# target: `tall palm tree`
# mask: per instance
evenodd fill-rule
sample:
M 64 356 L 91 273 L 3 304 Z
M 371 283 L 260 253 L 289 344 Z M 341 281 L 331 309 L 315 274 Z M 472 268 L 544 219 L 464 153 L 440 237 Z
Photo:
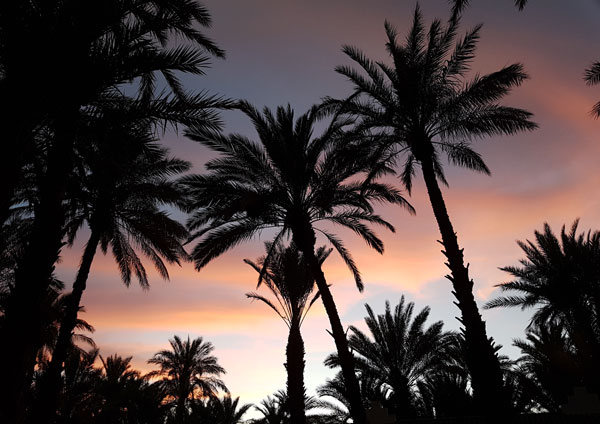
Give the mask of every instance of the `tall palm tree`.
M 83 7 L 80 1 L 66 0 L 47 2 L 20 2 L 24 7 L 1 7 L 0 25 L 6 25 L 10 34 L 2 44 L 0 90 L 10 102 L 16 95 L 10 87 L 35 87 L 24 96 L 28 104 L 43 105 L 35 122 L 27 122 L 15 129 L 14 157 L 18 167 L 7 183 L 13 187 L 2 191 L 2 219 L 22 173 L 20 168 L 34 149 L 32 132 L 40 127 L 49 127 L 53 142 L 45 152 L 47 163 L 39 189 L 40 199 L 35 211 L 35 222 L 15 272 L 15 290 L 6 312 L 3 338 L 15 348 L 0 351 L 0 361 L 14 364 L 5 377 L 7 382 L 0 393 L 0 416 L 12 422 L 21 422 L 24 409 L 24 400 L 40 337 L 38 330 L 41 317 L 38 309 L 62 246 L 65 216 L 64 203 L 69 174 L 74 164 L 74 146 L 80 130 L 82 117 L 91 112 L 108 97 L 121 94 L 122 85 L 138 82 L 138 93 L 133 98 L 147 105 L 170 104 L 172 109 L 195 111 L 195 115 L 172 113 L 168 118 L 148 112 L 146 116 L 153 118 L 155 123 L 206 124 L 213 127 L 218 124 L 209 108 L 215 105 L 215 100 L 201 94 L 192 97 L 184 92 L 176 73 L 202 74 L 210 55 L 222 56 L 223 52 L 197 29 L 211 24 L 207 9 L 194 0 L 112 0 Z M 172 95 L 156 99 L 155 92 L 157 72 L 163 76 L 170 87 Z M 10 24 L 10 14 L 13 10 L 28 18 L 22 26 Z M 185 46 L 173 47 L 167 41 L 173 33 L 190 42 Z M 43 74 L 30 59 L 54 64 Z M 23 38 L 14 28 L 24 28 Z M 9 162 L 9 169 L 16 168 Z M 15 105 L 23 105 L 20 99 Z
M 181 244 L 187 233 L 185 227 L 171 218 L 161 208 L 166 205 L 175 205 L 179 201 L 180 193 L 174 184 L 167 179 L 189 169 L 189 163 L 180 160 L 169 158 L 166 150 L 138 133 L 139 128 L 133 127 L 134 134 L 127 138 L 115 137 L 112 142 L 105 142 L 95 146 L 85 145 L 89 148 L 81 152 L 83 169 L 77 179 L 79 183 L 73 201 L 76 205 L 74 215 L 68 224 L 68 240 L 71 245 L 80 229 L 86 222 L 92 231 L 83 253 L 80 266 L 71 292 L 67 299 L 65 311 L 49 368 L 46 375 L 44 401 L 36 410 L 43 416 L 51 416 L 55 410 L 60 381 L 60 375 L 85 289 L 90 270 L 98 247 L 105 253 L 110 248 L 119 267 L 123 282 L 128 286 L 134 274 L 143 288 L 149 288 L 145 267 L 136 252 L 136 248 L 151 260 L 162 277 L 168 280 L 168 272 L 164 262 L 179 264 L 187 255 Z M 137 145 L 131 140 L 135 137 L 139 138 Z
M 165 395 L 173 398 L 175 406 L 175 417 L 178 424 L 187 422 L 188 413 L 190 408 L 189 404 L 194 402 L 197 398 L 215 397 L 220 389 L 228 393 L 227 388 L 219 377 L 226 372 L 217 362 L 217 358 L 210 354 L 215 349 L 210 342 L 205 342 L 201 336 L 191 341 L 189 337 L 184 342 L 176 335 L 169 342 L 172 350 L 163 350 L 155 354 L 148 362 L 159 366 L 160 370 L 149 373 L 148 377 L 163 376 L 162 383 Z
M 300 328 L 310 308 L 318 298 L 318 293 L 310 298 L 314 288 L 314 279 L 304 258 L 293 244 L 286 248 L 281 241 L 277 246 L 272 246 L 270 242 L 265 244 L 267 253 L 271 252 L 271 258 L 263 272 L 263 265 L 266 260 L 266 256 L 261 258 L 256 262 L 244 260 L 262 276 L 262 281 L 275 297 L 274 301 L 257 293 L 247 293 L 247 297 L 262 301 L 276 312 L 279 317 L 285 322 L 289 329 L 286 351 L 287 386 L 288 406 L 292 424 L 306 424 L 306 416 L 304 408 L 305 387 L 304 382 L 304 358 L 305 350 Z M 322 247 L 316 250 L 316 256 L 320 266 L 331 252 Z
M 535 231 L 535 241 L 517 242 L 527 258 L 520 260 L 520 266 L 508 266 L 500 269 L 511 274 L 516 280 L 497 285 L 504 292 L 516 292 L 517 295 L 502 296 L 487 303 L 486 308 L 507 307 L 536 308 L 529 327 L 541 329 L 553 325 L 558 325 L 565 331 L 576 352 L 577 361 L 584 370 L 584 382 L 590 389 L 599 390 L 600 372 L 597 366 L 597 359 L 600 355 L 600 231 L 577 234 L 578 221 L 575 221 L 568 232 L 563 225 L 559 238 L 554 234 L 549 225 L 545 224 L 542 232 Z
M 372 376 L 376 385 L 382 389 L 397 417 L 411 418 L 417 416 L 419 401 L 418 384 L 426 379 L 439 368 L 443 368 L 448 356 L 447 351 L 454 337 L 453 333 L 446 333 L 442 331 L 443 324 L 440 320 L 425 328 L 425 323 L 429 315 L 430 310 L 427 306 L 413 318 L 414 303 L 410 302 L 406 303 L 403 295 L 393 312 L 388 301 L 385 306 L 385 312 L 376 316 L 369 305 L 365 305 L 368 315 L 364 320 L 373 339 L 354 326 L 349 327 L 352 333 L 349 339 L 349 344 L 354 353 L 358 355 L 357 366 L 361 373 Z M 334 355 L 327 359 L 326 363 L 333 365 L 338 360 Z
M 239 106 L 251 120 L 259 136 L 258 143 L 238 134 L 228 136 L 194 130 L 188 135 L 221 155 L 207 164 L 208 174 L 185 177 L 182 182 L 190 197 L 188 207 L 192 215 L 188 223 L 193 239 L 201 238 L 191 253 L 198 270 L 211 260 L 267 228 L 279 228 L 272 246 L 276 246 L 279 240 L 290 234 L 293 242 L 307 263 L 314 278 L 330 322 L 344 377 L 352 397 L 353 416 L 356 423 L 364 424 L 365 418 L 351 355 L 348 349 L 346 337 L 332 296 L 315 252 L 316 232 L 323 234 L 341 256 L 353 274 L 358 288 L 362 291 L 362 281 L 354 260 L 339 238 L 326 229 L 316 227 L 316 223 L 329 222 L 351 229 L 376 251 L 383 252 L 383 243 L 367 224 L 377 224 L 393 230 L 390 224 L 374 213 L 372 202 L 387 202 L 399 204 L 413 210 L 397 190 L 390 186 L 373 181 L 360 181 L 360 175 L 367 170 L 362 156 L 349 157 L 342 153 L 337 142 L 349 120 L 334 117 L 327 129 L 318 137 L 313 136 L 314 124 L 323 116 L 316 106 L 295 120 L 291 107 L 278 107 L 275 113 L 266 107 L 262 113 L 243 101 Z M 272 255 L 267 254 L 263 267 L 268 264 Z
M 434 19 L 427 33 L 418 4 L 412 26 L 403 45 L 399 42 L 397 30 L 386 21 L 387 50 L 393 61 L 391 65 L 370 60 L 356 48 L 347 46 L 342 50 L 360 67 L 364 74 L 349 66 L 338 66 L 337 72 L 347 77 L 355 86 L 354 95 L 343 101 L 330 99 L 326 102 L 330 107 L 360 118 L 356 130 L 380 157 L 379 163 L 373 165 L 372 176 L 391 171 L 391 167 L 403 162 L 397 173 L 409 192 L 418 166 L 420 167 L 440 233 L 450 273 L 447 277 L 452 283 L 469 349 L 468 362 L 476 398 L 483 414 L 507 409 L 506 397 L 502 396 L 502 376 L 495 353 L 473 295 L 473 287 L 454 228 L 450 220 L 439 183 L 447 185 L 440 156 L 446 156 L 450 163 L 486 174 L 489 170 L 478 153 L 471 148 L 471 141 L 488 136 L 515 133 L 536 128 L 528 111 L 500 105 L 498 101 L 527 78 L 521 64 L 514 64 L 484 76 L 476 76 L 468 82 L 464 81 L 474 57 L 481 26 L 477 26 L 456 42 L 460 15 L 453 14 L 446 25 Z

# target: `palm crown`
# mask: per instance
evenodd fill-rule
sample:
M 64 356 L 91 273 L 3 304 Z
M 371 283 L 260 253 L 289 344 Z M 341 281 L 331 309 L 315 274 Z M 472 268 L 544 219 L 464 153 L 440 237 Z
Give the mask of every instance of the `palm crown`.
M 188 234 L 185 228 L 162 209 L 166 205 L 174 205 L 180 198 L 181 194 L 169 178 L 188 169 L 190 164 L 181 160 L 168 157 L 167 150 L 154 143 L 138 139 L 136 144 L 131 143 L 118 146 L 100 145 L 100 153 L 91 145 L 81 146 L 87 148 L 82 153 L 85 162 L 78 179 L 80 185 L 75 199 L 76 207 L 67 227 L 68 241 L 72 243 L 81 225 L 87 221 L 92 231 L 97 232 L 101 249 L 105 254 L 110 247 L 121 272 L 122 279 L 128 286 L 133 273 L 143 288 L 148 288 L 148 277 L 144 266 L 135 247 L 151 260 L 162 277 L 169 278 L 164 261 L 178 264 L 189 257 L 180 243 Z M 119 157 L 111 160 L 103 149 L 108 150 Z
M 377 143 L 383 163 L 372 172 L 387 170 L 384 165 L 395 164 L 402 153 L 406 157 L 400 177 L 410 192 L 416 163 L 431 159 L 437 179 L 446 183 L 440 159 L 442 153 L 453 164 L 488 174 L 489 170 L 479 154 L 471 146 L 471 142 L 485 136 L 514 133 L 536 128 L 536 124 L 530 121 L 531 113 L 521 109 L 499 105 L 498 101 L 526 79 L 527 75 L 520 64 L 509 65 L 496 72 L 481 76 L 477 75 L 470 81 L 464 82 L 475 54 L 481 25 L 476 26 L 456 42 L 459 18 L 455 13 L 445 27 L 439 20 L 434 20 L 426 33 L 420 10 L 417 5 L 412 27 L 404 44 L 399 44 L 397 30 L 388 22 L 384 23 L 387 39 L 386 48 L 393 61 L 391 65 L 370 60 L 355 47 L 345 46 L 343 51 L 361 67 L 366 76 L 348 65 L 335 68 L 355 85 L 355 94 L 344 102 L 329 99 L 327 103 L 362 118 L 358 130 L 376 130 L 376 134 L 370 133 L 368 139 Z
M 166 394 L 175 398 L 180 405 L 185 405 L 185 401 L 189 398 L 216 396 L 218 390 L 223 390 L 227 392 L 227 388 L 219 376 L 226 372 L 218 363 L 217 358 L 211 355 L 214 348 L 210 342 L 206 342 L 200 337 L 193 340 L 182 340 L 177 335 L 173 338 L 169 340 L 172 349 L 159 351 L 147 362 L 159 366 L 161 370 L 152 372 L 147 376 L 164 376 L 163 383 Z
M 392 311 L 389 302 L 386 302 L 384 314 L 375 315 L 371 307 L 365 304 L 368 315 L 364 320 L 373 339 L 354 326 L 349 327 L 352 333 L 349 338 L 349 345 L 358 356 L 357 362 L 360 372 L 373 379 L 375 384 L 387 397 L 391 397 L 399 414 L 411 415 L 415 413 L 417 384 L 423 381 L 437 369 L 443 367 L 448 348 L 452 342 L 454 334 L 442 332 L 443 323 L 438 321 L 426 328 L 425 323 L 429 315 L 430 309 L 426 307 L 413 317 L 414 304 L 410 302 L 406 303 L 403 295 L 399 302 Z M 332 365 L 336 364 L 338 358 L 334 355 L 328 358 L 326 362 Z
M 255 292 L 245 294 L 249 298 L 262 301 L 274 310 L 290 328 L 295 325 L 301 325 L 308 311 L 318 298 L 318 294 L 309 299 L 314 287 L 314 278 L 310 273 L 308 265 L 296 247 L 292 245 L 286 248 L 280 243 L 272 248 L 271 243 L 265 243 L 267 252 L 273 251 L 271 260 L 267 268 L 263 271 L 263 265 L 267 256 L 262 257 L 256 262 L 245 260 L 249 265 L 259 273 L 264 273 L 262 280 L 275 297 L 275 302 Z M 321 265 L 332 251 L 321 247 L 316 251 L 316 257 Z
M 383 251 L 383 243 L 366 224 L 377 224 L 394 231 L 393 226 L 374 212 L 372 202 L 389 202 L 401 204 L 412 211 L 412 208 L 396 189 L 388 185 L 372 181 L 359 182 L 355 178 L 367 169 L 365 163 L 357 158 L 345 158 L 336 142 L 348 120 L 335 117 L 322 135 L 313 138 L 313 126 L 323 116 L 315 106 L 295 121 L 291 107 L 278 107 L 275 114 L 266 107 L 262 113 L 244 101 L 240 107 L 251 120 L 259 136 L 259 143 L 237 134 L 227 136 L 201 131 L 191 132 L 189 136 L 222 155 L 206 163 L 208 174 L 185 177 L 181 180 L 189 195 L 188 208 L 194 212 L 188 223 L 192 239 L 201 238 L 191 253 L 199 270 L 212 259 L 267 228 L 279 228 L 273 247 L 285 235 L 291 233 L 299 250 L 306 246 L 312 248 L 315 243 L 315 229 L 324 235 L 340 254 L 352 272 L 359 288 L 362 289 L 362 281 L 358 270 L 349 252 L 338 237 L 327 229 L 315 228 L 314 224 L 326 221 L 350 228 L 379 253 Z M 268 264 L 269 254 L 262 265 Z

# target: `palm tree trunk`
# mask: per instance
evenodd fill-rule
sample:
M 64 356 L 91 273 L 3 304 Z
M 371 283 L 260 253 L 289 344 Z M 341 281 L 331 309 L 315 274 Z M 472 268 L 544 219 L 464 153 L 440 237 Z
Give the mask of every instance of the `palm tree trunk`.
M 290 414 L 290 420 L 291 424 L 306 424 L 305 401 L 304 370 L 305 366 L 304 355 L 305 354 L 304 343 L 301 335 L 299 319 L 293 317 L 290 329 L 286 351 L 287 386 L 288 402 L 288 406 Z
M 35 410 L 38 416 L 35 422 L 52 422 L 56 413 L 61 386 L 61 373 L 70 347 L 72 342 L 72 333 L 75 328 L 82 295 L 85 289 L 90 270 L 100 240 L 99 231 L 92 231 L 90 238 L 86 246 L 71 294 L 68 298 L 60 327 L 58 338 L 53 352 L 51 361 L 48 369 L 44 375 L 43 383 L 41 384 L 39 396 L 40 404 Z
M 75 137 L 75 125 L 78 109 L 57 120 L 54 142 L 48 157 L 48 169 L 40 193 L 39 207 L 35 210 L 35 220 L 30 238 L 15 272 L 15 286 L 5 311 L 3 333 L 3 342 L 11 349 L 0 349 L 0 363 L 11 364 L 5 371 L 0 397 L 2 404 L 2 412 L 8 421 L 16 424 L 21 423 L 24 419 L 26 401 L 28 396 L 37 352 L 41 343 L 41 334 L 44 324 L 40 307 L 47 292 L 53 271 L 61 249 L 65 216 L 63 206 L 68 178 L 72 163 L 73 149 Z
M 348 342 L 334 301 L 328 286 L 323 272 L 314 252 L 314 246 L 316 241 L 314 231 L 310 225 L 305 225 L 293 229 L 293 238 L 300 251 L 304 254 L 313 275 L 331 325 L 332 333 L 336 346 L 345 385 L 350 403 L 350 412 L 353 418 L 354 424 L 366 424 L 366 415 L 361 395 L 359 384 L 355 374 L 354 359 L 349 350 Z
M 180 395 L 178 399 L 177 398 L 176 409 L 176 423 L 179 424 L 185 424 L 185 423 L 187 416 L 186 407 L 185 409 L 186 397 L 181 395 Z
M 468 269 L 463 260 L 463 250 L 459 247 L 456 234 L 451 223 L 440 188 L 439 188 L 431 159 L 421 160 L 423 174 L 433 211 L 442 237 L 443 253 L 448 260 L 446 264 L 452 274 L 445 276 L 452 282 L 454 295 L 461 313 L 460 321 L 463 325 L 463 331 L 467 346 L 466 361 L 470 372 L 475 399 L 479 413 L 487 415 L 507 414 L 510 410 L 509 398 L 504 387 L 503 378 L 498 359 L 493 346 L 486 333 L 485 323 L 480 314 L 473 295 L 473 281 L 469 278 Z

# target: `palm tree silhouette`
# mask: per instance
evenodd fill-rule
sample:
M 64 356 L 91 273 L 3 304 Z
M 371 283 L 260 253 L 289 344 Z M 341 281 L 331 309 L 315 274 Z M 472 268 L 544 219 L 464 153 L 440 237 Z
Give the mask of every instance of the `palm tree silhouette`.
M 563 225 L 559 238 L 554 234 L 549 225 L 545 224 L 542 232 L 535 231 L 535 241 L 517 242 L 527 258 L 520 260 L 520 266 L 508 266 L 500 269 L 511 274 L 515 280 L 497 285 L 504 292 L 517 292 L 517 295 L 502 296 L 487 303 L 485 308 L 507 307 L 536 308 L 529 327 L 541 329 L 557 324 L 564 330 L 575 348 L 577 363 L 583 368 L 583 383 L 593 390 L 599 390 L 600 372 L 597 366 L 597 359 L 600 355 L 600 267 L 600 231 L 577 234 L 578 221 L 575 221 L 568 232 Z
M 0 193 L 0 222 L 4 222 L 13 192 L 17 185 L 35 133 L 48 118 L 55 119 L 69 109 L 90 104 L 98 93 L 141 77 L 141 87 L 146 95 L 150 95 L 156 85 L 155 70 L 159 70 L 173 90 L 179 94 L 184 93 L 175 73 L 179 71 L 201 74 L 211 56 L 224 57 L 224 51 L 197 29 L 211 27 L 211 18 L 207 9 L 199 2 L 186 0 L 108 0 L 101 4 L 84 7 L 75 0 L 39 3 L 34 2 L 4 3 L 0 6 L 0 33 L 4 41 L 0 47 L 0 89 L 4 122 L 13 124 L 8 130 L 16 142 L 5 145 L 9 154 L 2 157 L 1 175 L 3 183 Z M 167 40 L 173 33 L 192 44 L 182 47 L 166 47 Z M 38 62 L 53 63 L 44 73 L 39 72 Z
M 75 161 L 75 143 L 80 137 L 82 122 L 88 114 L 94 114 L 112 98 L 122 96 L 122 85 L 138 81 L 137 94 L 131 98 L 152 106 L 170 106 L 172 114 L 155 116 L 156 107 L 150 108 L 146 116 L 156 124 L 173 123 L 218 126 L 219 122 L 210 108 L 216 105 L 215 99 L 202 94 L 190 95 L 183 91 L 177 73 L 202 74 L 210 55 L 222 56 L 222 52 L 196 28 L 210 25 L 209 11 L 195 1 L 113 0 L 83 7 L 80 2 L 70 1 L 39 3 L 24 2 L 24 16 L 33 18 L 23 26 L 26 30 L 22 39 L 13 32 L 2 53 L 2 89 L 26 86 L 26 81 L 34 82 L 34 97 L 25 97 L 26 102 L 43 105 L 38 121 L 15 129 L 17 139 L 25 142 L 11 144 L 19 147 L 14 153 L 18 168 L 6 183 L 13 186 L 3 192 L 2 207 L 10 204 L 16 185 L 21 176 L 21 166 L 30 156 L 26 152 L 36 151 L 30 128 L 46 128 L 51 136 L 49 146 L 44 152 L 47 164 L 39 189 L 39 203 L 36 208 L 34 225 L 15 272 L 15 288 L 4 317 L 3 339 L 14 348 L 0 351 L 0 361 L 15 364 L 5 375 L 6 382 L 0 394 L 0 416 L 11 422 L 21 422 L 24 409 L 24 399 L 39 342 L 40 305 L 62 245 L 65 219 L 64 203 L 69 176 Z M 37 60 L 54 65 L 40 75 L 37 65 L 28 70 L 32 60 L 22 61 L 23 55 L 10 55 L 24 45 L 35 48 L 26 52 Z M 163 75 L 171 90 L 161 98 L 155 96 L 156 73 Z M 184 46 L 172 47 L 166 41 L 173 33 L 190 42 Z M 14 29 L 7 11 L 15 11 L 6 6 L 0 13 L 0 24 Z M 22 71 L 24 80 L 14 77 Z M 174 113 L 178 109 L 189 113 Z
M 226 424 L 238 424 L 243 422 L 242 419 L 243 415 L 254 405 L 248 404 L 239 405 L 239 397 L 232 399 L 230 395 L 226 395 L 221 398 L 217 397 L 211 397 L 205 404 L 201 404 L 197 412 L 194 413 L 197 423 Z
M 424 327 L 430 311 L 427 306 L 413 318 L 414 303 L 410 302 L 406 303 L 403 295 L 392 312 L 389 302 L 385 304 L 385 312 L 376 316 L 369 305 L 365 305 L 368 315 L 365 322 L 373 339 L 354 326 L 350 327 L 352 333 L 349 338 L 349 346 L 357 356 L 357 367 L 363 375 L 371 375 L 375 385 L 381 388 L 386 399 L 391 405 L 397 418 L 415 418 L 418 414 L 419 395 L 418 384 L 426 380 L 436 370 L 443 367 L 447 356 L 447 351 L 453 339 L 453 334 L 442 332 L 443 323 L 439 320 L 426 328 Z M 337 357 L 333 355 L 325 361 L 331 366 L 337 362 Z
M 475 394 L 482 413 L 490 414 L 508 408 L 506 398 L 502 396 L 502 377 L 493 346 L 486 334 L 485 324 L 480 315 L 473 294 L 473 284 L 446 207 L 439 183 L 447 185 L 440 156 L 445 155 L 450 163 L 487 174 L 489 170 L 478 153 L 471 148 L 471 141 L 490 135 L 512 134 L 537 127 L 530 119 L 531 114 L 523 110 L 499 105 L 498 101 L 527 78 L 520 64 L 513 64 L 491 74 L 475 77 L 467 83 L 462 83 L 470 68 L 479 37 L 480 24 L 471 30 L 455 44 L 460 17 L 454 13 L 445 26 L 438 20 L 434 20 L 426 34 L 420 9 L 416 6 L 412 27 L 404 44 L 399 44 L 397 30 L 386 21 L 387 50 L 393 60 L 393 65 L 372 61 L 356 48 L 347 46 L 342 50 L 365 71 L 366 76 L 349 66 L 340 66 L 335 69 L 355 85 L 355 93 L 345 101 L 327 99 L 328 107 L 362 118 L 355 131 L 367 141 L 380 157 L 379 164 L 373 165 L 372 176 L 387 172 L 404 157 L 404 163 L 398 172 L 403 183 L 410 192 L 417 165 L 420 166 L 434 214 L 442 237 L 443 252 L 447 259 L 450 273 L 447 277 L 452 283 L 469 349 L 468 362 Z
M 201 336 L 191 341 L 189 337 L 184 342 L 176 335 L 169 342 L 172 350 L 163 350 L 155 354 L 148 362 L 159 366 L 160 370 L 149 373 L 148 377 L 159 376 L 164 376 L 162 383 L 164 394 L 174 399 L 176 423 L 186 423 L 190 408 L 189 404 L 198 398 L 215 397 L 220 389 L 229 392 L 223 382 L 219 377 L 226 372 L 217 362 L 217 358 L 210 354 L 215 349 L 210 342 L 205 342 Z
M 596 85 L 600 83 L 600 62 L 595 62 L 585 70 L 584 79 L 588 85 Z M 592 113 L 596 118 L 600 117 L 600 102 L 597 102 L 592 109 Z
M 253 421 L 254 424 L 284 424 L 286 419 L 285 395 L 281 392 L 277 392 L 273 397 L 269 396 L 261 401 L 260 405 L 255 405 L 254 408 L 262 414 L 262 418 Z
M 310 308 L 318 298 L 318 293 L 311 298 L 314 287 L 314 278 L 311 274 L 308 265 L 298 250 L 293 244 L 286 248 L 281 241 L 277 246 L 273 246 L 269 243 L 264 244 L 268 255 L 271 251 L 271 257 L 265 270 L 262 269 L 267 256 L 261 258 L 256 262 L 244 260 L 262 276 L 262 281 L 272 293 L 276 300 L 273 301 L 255 292 L 246 294 L 249 298 L 262 301 L 276 312 L 289 328 L 289 332 L 286 350 L 286 358 L 288 406 L 291 424 L 306 424 L 306 416 L 304 408 L 305 387 L 304 382 L 304 358 L 305 350 L 300 328 Z M 316 250 L 316 256 L 320 266 L 331 252 L 322 247 Z
M 450 0 L 453 5 L 453 14 L 459 15 L 470 3 L 470 0 Z M 528 2 L 528 0 L 514 0 L 515 5 L 520 11 L 524 9 L 524 8 Z
M 322 417 L 326 423 L 349 423 L 352 418 L 350 412 L 350 402 L 346 385 L 340 372 L 338 372 L 333 379 L 327 379 L 325 383 L 317 388 L 317 392 L 321 399 L 325 396 L 326 400 L 321 400 L 320 408 L 324 409 L 327 411 Z M 387 400 L 385 390 L 376 380 L 373 373 L 360 372 L 358 375 L 361 394 L 361 399 L 365 408 L 369 408 L 373 402 L 378 402 L 382 404 L 387 404 Z M 331 367 L 337 367 L 337 361 L 327 361 Z M 326 398 L 334 399 L 333 402 Z
M 318 222 L 330 222 L 351 229 L 376 251 L 383 252 L 383 243 L 366 224 L 377 224 L 393 230 L 390 224 L 373 212 L 372 201 L 396 203 L 413 210 L 398 191 L 390 186 L 372 181 L 355 181 L 366 168 L 361 156 L 348 157 L 348 151 L 344 155 L 336 142 L 349 120 L 334 117 L 331 123 L 320 137 L 312 137 L 314 124 L 323 116 L 316 106 L 295 120 L 291 107 L 278 107 L 275 113 L 265 107 L 262 114 L 248 103 L 242 102 L 240 108 L 251 120 L 259 136 L 258 144 L 237 133 L 229 136 L 199 131 L 190 132 L 189 136 L 222 155 L 207 164 L 208 174 L 185 177 L 182 182 L 190 197 L 188 208 L 193 214 L 187 223 L 193 239 L 201 238 L 191 254 L 199 270 L 211 260 L 267 228 L 280 228 L 271 246 L 276 246 L 279 240 L 291 233 L 293 242 L 310 268 L 329 318 L 345 381 L 353 398 L 353 416 L 356 423 L 364 423 L 365 417 L 355 376 L 352 357 L 349 353 L 345 334 L 334 301 L 315 253 L 316 231 L 324 235 L 342 257 L 354 276 L 358 288 L 362 291 L 362 281 L 354 260 L 340 239 L 329 231 L 315 226 Z M 271 256 L 269 251 L 263 265 L 268 266 Z
M 99 356 L 102 364 L 101 373 L 101 380 L 96 388 L 103 399 L 102 407 L 98 414 L 96 422 L 108 424 L 118 422 L 124 419 L 129 405 L 136 391 L 139 387 L 137 381 L 141 379 L 140 373 L 131 367 L 132 356 L 124 358 L 115 354 L 105 358 Z
M 154 143 L 149 143 L 143 138 L 135 145 L 132 141 L 122 144 L 123 138 L 118 137 L 112 142 L 106 142 L 82 152 L 84 169 L 78 179 L 80 185 L 73 201 L 78 205 L 68 225 L 68 242 L 72 244 L 79 229 L 87 222 L 91 231 L 72 290 L 67 299 L 65 313 L 62 319 L 58 338 L 46 377 L 45 393 L 40 397 L 43 401 L 36 410 L 40 412 L 42 417 L 51 415 L 56 409 L 56 402 L 59 391 L 60 375 L 75 324 L 92 263 L 98 247 L 106 254 L 110 248 L 121 273 L 121 278 L 126 285 L 130 284 L 133 273 L 143 288 L 149 288 L 145 267 L 136 252 L 136 248 L 151 260 L 162 277 L 168 280 L 168 274 L 164 261 L 178 264 L 188 257 L 180 242 L 188 235 L 185 227 L 171 218 L 160 208 L 165 205 L 175 205 L 179 200 L 180 194 L 174 183 L 167 179 L 189 169 L 189 163 L 167 157 L 167 150 Z M 139 133 L 130 137 L 140 137 Z
M 527 330 L 526 340 L 518 339 L 514 341 L 514 345 L 520 349 L 522 354 L 518 362 L 526 374 L 527 378 L 534 384 L 533 399 L 540 407 L 551 412 L 560 412 L 561 406 L 565 404 L 574 387 L 580 384 L 584 377 L 584 372 L 578 359 L 575 347 L 562 327 L 554 321 L 540 327 L 534 325 Z

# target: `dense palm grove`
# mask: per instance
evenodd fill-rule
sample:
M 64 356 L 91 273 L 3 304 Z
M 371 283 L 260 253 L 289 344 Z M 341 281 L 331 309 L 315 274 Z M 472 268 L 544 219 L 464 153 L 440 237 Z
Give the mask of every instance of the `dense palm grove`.
M 226 55 L 203 31 L 212 25 L 209 11 L 197 0 L 109 0 L 102 2 L 57 0 L 0 3 L 0 97 L 6 142 L 1 166 L 0 323 L 2 373 L 0 423 L 199 423 L 238 424 L 253 410 L 255 423 L 374 423 L 373 412 L 381 406 L 398 420 L 472 417 L 505 418 L 524 413 L 562 413 L 576 387 L 600 394 L 600 232 L 579 230 L 577 222 L 556 232 L 546 224 L 530 241 L 518 242 L 524 254 L 519 266 L 503 267 L 513 280 L 499 286 L 504 295 L 487 303 L 484 308 L 517 307 L 535 311 L 523 338 L 513 343 L 522 353 L 515 361 L 500 355 L 475 302 L 472 280 L 444 199 L 446 163 L 489 175 L 487 164 L 471 145 L 478 138 L 536 130 L 532 113 L 500 102 L 529 77 L 518 62 L 494 72 L 469 78 L 479 38 L 480 25 L 460 35 L 461 14 L 469 2 L 455 1 L 449 18 L 425 24 L 418 5 L 408 32 L 385 23 L 385 45 L 390 61 L 380 62 L 350 45 L 342 49 L 356 66 L 339 66 L 336 71 L 351 82 L 353 91 L 340 100 L 328 97 L 302 114 L 288 106 L 260 109 L 247 102 L 187 90 L 181 81 L 192 75 L 200 77 L 209 61 Z M 258 274 L 258 289 L 246 295 L 271 309 L 290 329 L 285 347 L 287 384 L 257 405 L 246 404 L 228 390 L 211 341 L 174 335 L 168 348 L 147 359 L 154 370 L 144 375 L 131 367 L 131 357 L 103 356 L 92 339 L 94 326 L 79 317 L 92 263 L 99 252 L 113 256 L 125 285 L 149 286 L 148 263 L 168 280 L 168 265 L 191 261 L 199 271 L 216 258 L 268 228 L 274 235 L 258 260 L 245 260 Z M 422 175 L 439 231 L 462 331 L 446 331 L 442 322 L 427 321 L 431 310 L 401 299 L 366 307 L 365 332 L 351 325 L 346 332 L 322 266 L 330 254 L 340 255 L 360 292 L 364 281 L 345 239 L 333 232 L 333 224 L 350 230 L 379 254 L 385 249 L 374 227 L 393 232 L 395 228 L 375 211 L 378 204 L 396 205 L 414 215 L 409 199 L 415 176 Z M 338 374 L 318 387 L 318 397 L 307 396 L 304 382 L 305 364 L 302 325 L 314 302 L 323 302 L 336 348 L 324 363 Z M 191 163 L 172 157 L 159 140 L 168 128 L 182 129 L 185 136 L 215 152 L 202 174 L 190 174 Z M 54 272 L 61 253 L 81 237 L 88 237 L 74 282 L 58 281 Z M 245 115 L 256 131 L 256 137 L 223 133 L 219 112 L 226 109 Z M 584 73 L 588 85 L 600 83 L 600 66 L 597 62 Z M 33 60 L 54 64 L 40 75 Z M 189 214 L 184 224 L 172 217 L 173 210 Z M 397 176 L 403 187 L 388 184 L 390 174 Z M 600 102 L 592 111 L 600 117 Z

